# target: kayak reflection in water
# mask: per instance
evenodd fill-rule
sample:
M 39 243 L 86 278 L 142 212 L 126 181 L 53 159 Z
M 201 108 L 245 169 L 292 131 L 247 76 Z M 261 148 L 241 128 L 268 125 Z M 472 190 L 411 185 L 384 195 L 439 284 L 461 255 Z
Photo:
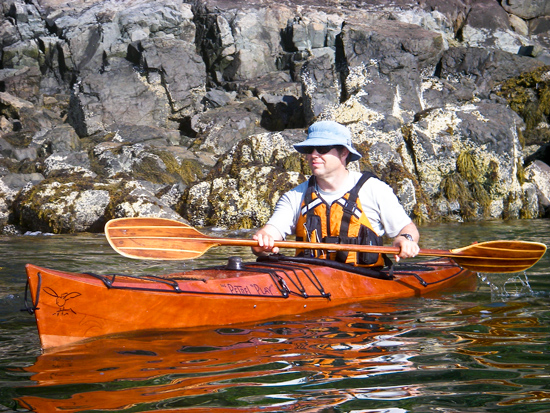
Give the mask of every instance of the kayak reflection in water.
M 416 226 L 407 214 L 390 186 L 380 180 L 370 172 L 361 173 L 347 170 L 348 163 L 360 159 L 361 155 L 352 147 L 351 134 L 348 128 L 334 121 L 319 121 L 309 127 L 306 140 L 293 146 L 298 152 L 305 155 L 312 172 L 311 178 L 284 194 L 277 203 L 273 214 L 264 227 L 257 231 L 253 237 L 259 244 L 251 249 L 257 256 L 278 253 L 279 249 L 274 246 L 275 241 L 280 241 L 295 233 L 297 241 L 368 245 L 382 245 L 382 235 L 394 238 L 393 245 L 401 250 L 395 259 L 415 257 L 419 251 L 419 233 Z M 334 252 L 305 249 L 297 251 L 298 255 L 329 259 L 361 266 L 382 266 L 389 263 L 384 255 L 365 252 L 358 253 L 343 251 Z

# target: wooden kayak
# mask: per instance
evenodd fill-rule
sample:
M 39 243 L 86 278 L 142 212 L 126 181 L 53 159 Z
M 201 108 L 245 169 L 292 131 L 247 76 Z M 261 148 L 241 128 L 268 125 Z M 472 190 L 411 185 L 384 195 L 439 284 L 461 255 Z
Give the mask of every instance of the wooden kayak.
M 141 330 L 192 328 L 254 322 L 293 315 L 368 300 L 383 300 L 419 296 L 451 288 L 467 280 L 475 283 L 476 273 L 459 267 L 450 258 L 440 258 L 407 265 L 395 265 L 393 270 L 384 269 L 379 271 L 335 263 L 328 266 L 326 260 L 278 256 L 273 256 L 267 260 L 243 263 L 238 257 L 231 257 L 225 266 L 198 269 L 161 276 L 141 276 L 118 274 L 73 273 L 43 268 L 30 264 L 26 266 L 29 296 L 25 294 L 26 309 L 35 316 L 42 348 L 46 349 L 101 336 Z

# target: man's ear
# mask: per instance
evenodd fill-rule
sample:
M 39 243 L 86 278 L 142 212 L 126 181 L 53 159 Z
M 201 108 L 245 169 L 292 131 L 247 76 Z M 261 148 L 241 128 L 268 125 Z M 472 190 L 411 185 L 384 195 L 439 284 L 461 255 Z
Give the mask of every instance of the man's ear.
M 350 151 L 346 148 L 344 147 L 339 154 L 339 156 L 343 163 L 346 164 L 346 160 L 348 157 L 350 153 Z

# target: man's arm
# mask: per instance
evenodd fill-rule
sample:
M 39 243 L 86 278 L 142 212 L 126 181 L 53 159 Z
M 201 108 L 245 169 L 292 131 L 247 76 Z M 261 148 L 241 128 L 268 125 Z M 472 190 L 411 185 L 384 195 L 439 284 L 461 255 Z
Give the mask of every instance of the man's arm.
M 252 252 L 256 255 L 266 255 L 272 252 L 279 253 L 279 248 L 273 248 L 274 242 L 284 240 L 286 236 L 291 235 L 294 231 L 294 225 L 297 220 L 304 191 L 307 187 L 307 180 L 306 182 L 287 192 L 281 196 L 276 205 L 273 214 L 266 225 L 257 231 L 252 238 L 259 241 L 259 245 L 252 248 Z

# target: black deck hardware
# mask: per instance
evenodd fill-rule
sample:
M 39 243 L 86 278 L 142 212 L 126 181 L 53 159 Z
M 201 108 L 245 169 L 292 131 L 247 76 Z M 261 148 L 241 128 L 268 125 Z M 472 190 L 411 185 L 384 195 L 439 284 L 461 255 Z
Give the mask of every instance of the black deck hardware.
M 327 259 L 308 257 L 303 257 L 287 256 L 280 254 L 273 254 L 268 256 L 260 257 L 256 261 L 261 262 L 267 261 L 270 262 L 294 262 L 298 263 L 322 266 L 328 267 L 378 279 L 389 280 L 394 279 L 391 275 L 384 271 L 383 267 L 360 267 Z
M 39 309 L 38 305 L 41 288 L 42 280 L 40 272 L 37 272 L 38 280 L 36 295 L 36 299 L 33 301 L 31 296 L 31 305 L 29 305 L 28 294 L 30 290 L 29 280 L 27 279 L 25 290 L 24 301 L 25 308 L 19 311 L 26 311 L 33 316 L 34 312 Z

